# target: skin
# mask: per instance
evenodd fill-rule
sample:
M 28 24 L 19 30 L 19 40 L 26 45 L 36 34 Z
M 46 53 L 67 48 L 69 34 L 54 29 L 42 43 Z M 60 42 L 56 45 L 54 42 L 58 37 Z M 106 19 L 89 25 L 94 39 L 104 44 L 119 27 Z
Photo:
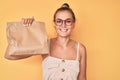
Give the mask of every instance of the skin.
M 71 26 L 67 26 L 64 24 L 61 26 L 55 26 L 56 31 L 58 35 L 57 38 L 52 39 L 51 50 L 51 51 L 50 55 L 58 58 L 74 60 L 76 59 L 76 55 L 77 51 L 76 53 L 77 49 L 76 51 L 77 42 L 71 39 L 70 40 L 70 35 L 72 31 L 75 26 L 75 24 L 74 22 Z M 86 80 L 86 50 L 84 45 L 80 44 L 80 53 L 79 51 L 80 55 L 80 72 L 78 76 L 78 80 Z M 56 19 L 60 19 L 65 20 L 69 18 L 72 19 L 72 16 L 70 12 L 68 11 L 61 11 L 56 14 Z M 69 30 L 65 32 L 63 31 L 62 33 L 62 29 L 65 30 L 63 29 L 67 29 Z
M 63 22 L 64 23 L 60 26 L 55 25 L 55 28 L 57 33 L 57 37 L 50 39 L 50 56 L 58 58 L 66 59 L 70 60 L 74 60 L 76 59 L 77 51 L 77 47 L 78 43 L 75 41 L 71 39 L 70 40 L 70 35 L 75 26 L 75 22 L 73 22 L 73 24 L 69 26 L 65 26 L 67 25 Z M 80 72 L 78 76 L 78 80 L 86 80 L 86 49 L 84 45 L 80 44 L 80 51 L 79 49 L 80 57 L 79 55 L 80 61 L 79 59 L 80 63 Z M 60 19 L 65 20 L 69 18 L 69 19 L 73 19 L 71 13 L 68 11 L 60 11 L 56 14 L 56 18 L 54 19 Z M 19 56 L 11 56 L 7 54 L 6 53 L 5 58 L 12 60 L 14 60 L 26 58 L 31 56 L 33 55 Z M 28 19 L 30 18 L 26 19 L 23 19 L 23 23 L 29 26 L 30 25 L 32 24 L 33 18 Z M 42 57 L 44 58 L 48 56 L 48 55 L 44 56 Z

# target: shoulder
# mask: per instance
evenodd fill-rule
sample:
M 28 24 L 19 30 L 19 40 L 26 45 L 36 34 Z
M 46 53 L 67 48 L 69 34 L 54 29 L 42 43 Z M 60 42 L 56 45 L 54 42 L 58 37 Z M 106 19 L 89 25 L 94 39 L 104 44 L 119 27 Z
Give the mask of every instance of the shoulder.
M 55 42 L 55 38 L 49 38 L 48 41 L 50 45 L 54 43 Z
M 86 49 L 85 45 L 84 45 L 81 43 L 79 43 L 80 47 L 80 51 L 86 51 Z
M 49 40 L 50 42 L 54 42 L 56 40 L 56 36 L 55 38 L 50 38 Z
M 79 43 L 80 47 L 79 46 L 80 57 L 86 57 L 86 49 L 85 45 L 84 45 L 81 43 Z

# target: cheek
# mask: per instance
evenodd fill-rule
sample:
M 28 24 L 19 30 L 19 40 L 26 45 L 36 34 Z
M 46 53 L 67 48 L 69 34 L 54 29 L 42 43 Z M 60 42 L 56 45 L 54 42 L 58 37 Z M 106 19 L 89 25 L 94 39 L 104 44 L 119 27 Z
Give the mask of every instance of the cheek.
M 59 33 L 59 26 L 54 26 L 56 32 Z
M 59 27 L 60 26 L 55 26 L 53 27 L 57 30 Z

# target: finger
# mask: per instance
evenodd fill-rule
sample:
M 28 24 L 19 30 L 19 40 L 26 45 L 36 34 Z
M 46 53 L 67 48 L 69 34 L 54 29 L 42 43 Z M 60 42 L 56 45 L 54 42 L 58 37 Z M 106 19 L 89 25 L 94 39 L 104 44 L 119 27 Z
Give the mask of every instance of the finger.
M 26 19 L 24 18 L 22 18 L 22 21 L 21 21 L 24 26 L 26 26 L 26 23 L 25 25 Z
M 28 26 L 29 22 L 28 23 L 29 19 L 27 19 L 29 18 L 25 19 L 25 25 Z
M 22 18 L 22 23 L 26 26 L 31 26 L 34 20 L 34 17 L 30 18 Z
M 34 19 L 34 17 L 32 17 L 30 22 L 33 23 Z
M 27 25 L 28 23 L 28 18 L 24 19 L 24 24 Z
M 33 22 L 33 19 L 31 19 L 33 18 L 29 19 L 29 26 L 31 26 Z
M 27 18 L 26 25 L 29 26 L 31 25 L 31 21 L 32 19 L 31 18 Z
M 29 26 L 31 26 L 34 20 L 34 17 L 28 19 L 30 20 L 27 22 L 29 22 Z

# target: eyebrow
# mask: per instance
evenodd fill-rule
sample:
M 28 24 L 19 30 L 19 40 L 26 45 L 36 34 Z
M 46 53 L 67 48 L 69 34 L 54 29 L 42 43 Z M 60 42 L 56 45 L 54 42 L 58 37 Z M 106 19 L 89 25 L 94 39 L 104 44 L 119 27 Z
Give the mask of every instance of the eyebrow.
M 68 19 L 64 19 L 67 20 L 71 20 L 71 18 L 66 18 Z M 57 19 L 55 20 L 63 20 L 59 18 Z

